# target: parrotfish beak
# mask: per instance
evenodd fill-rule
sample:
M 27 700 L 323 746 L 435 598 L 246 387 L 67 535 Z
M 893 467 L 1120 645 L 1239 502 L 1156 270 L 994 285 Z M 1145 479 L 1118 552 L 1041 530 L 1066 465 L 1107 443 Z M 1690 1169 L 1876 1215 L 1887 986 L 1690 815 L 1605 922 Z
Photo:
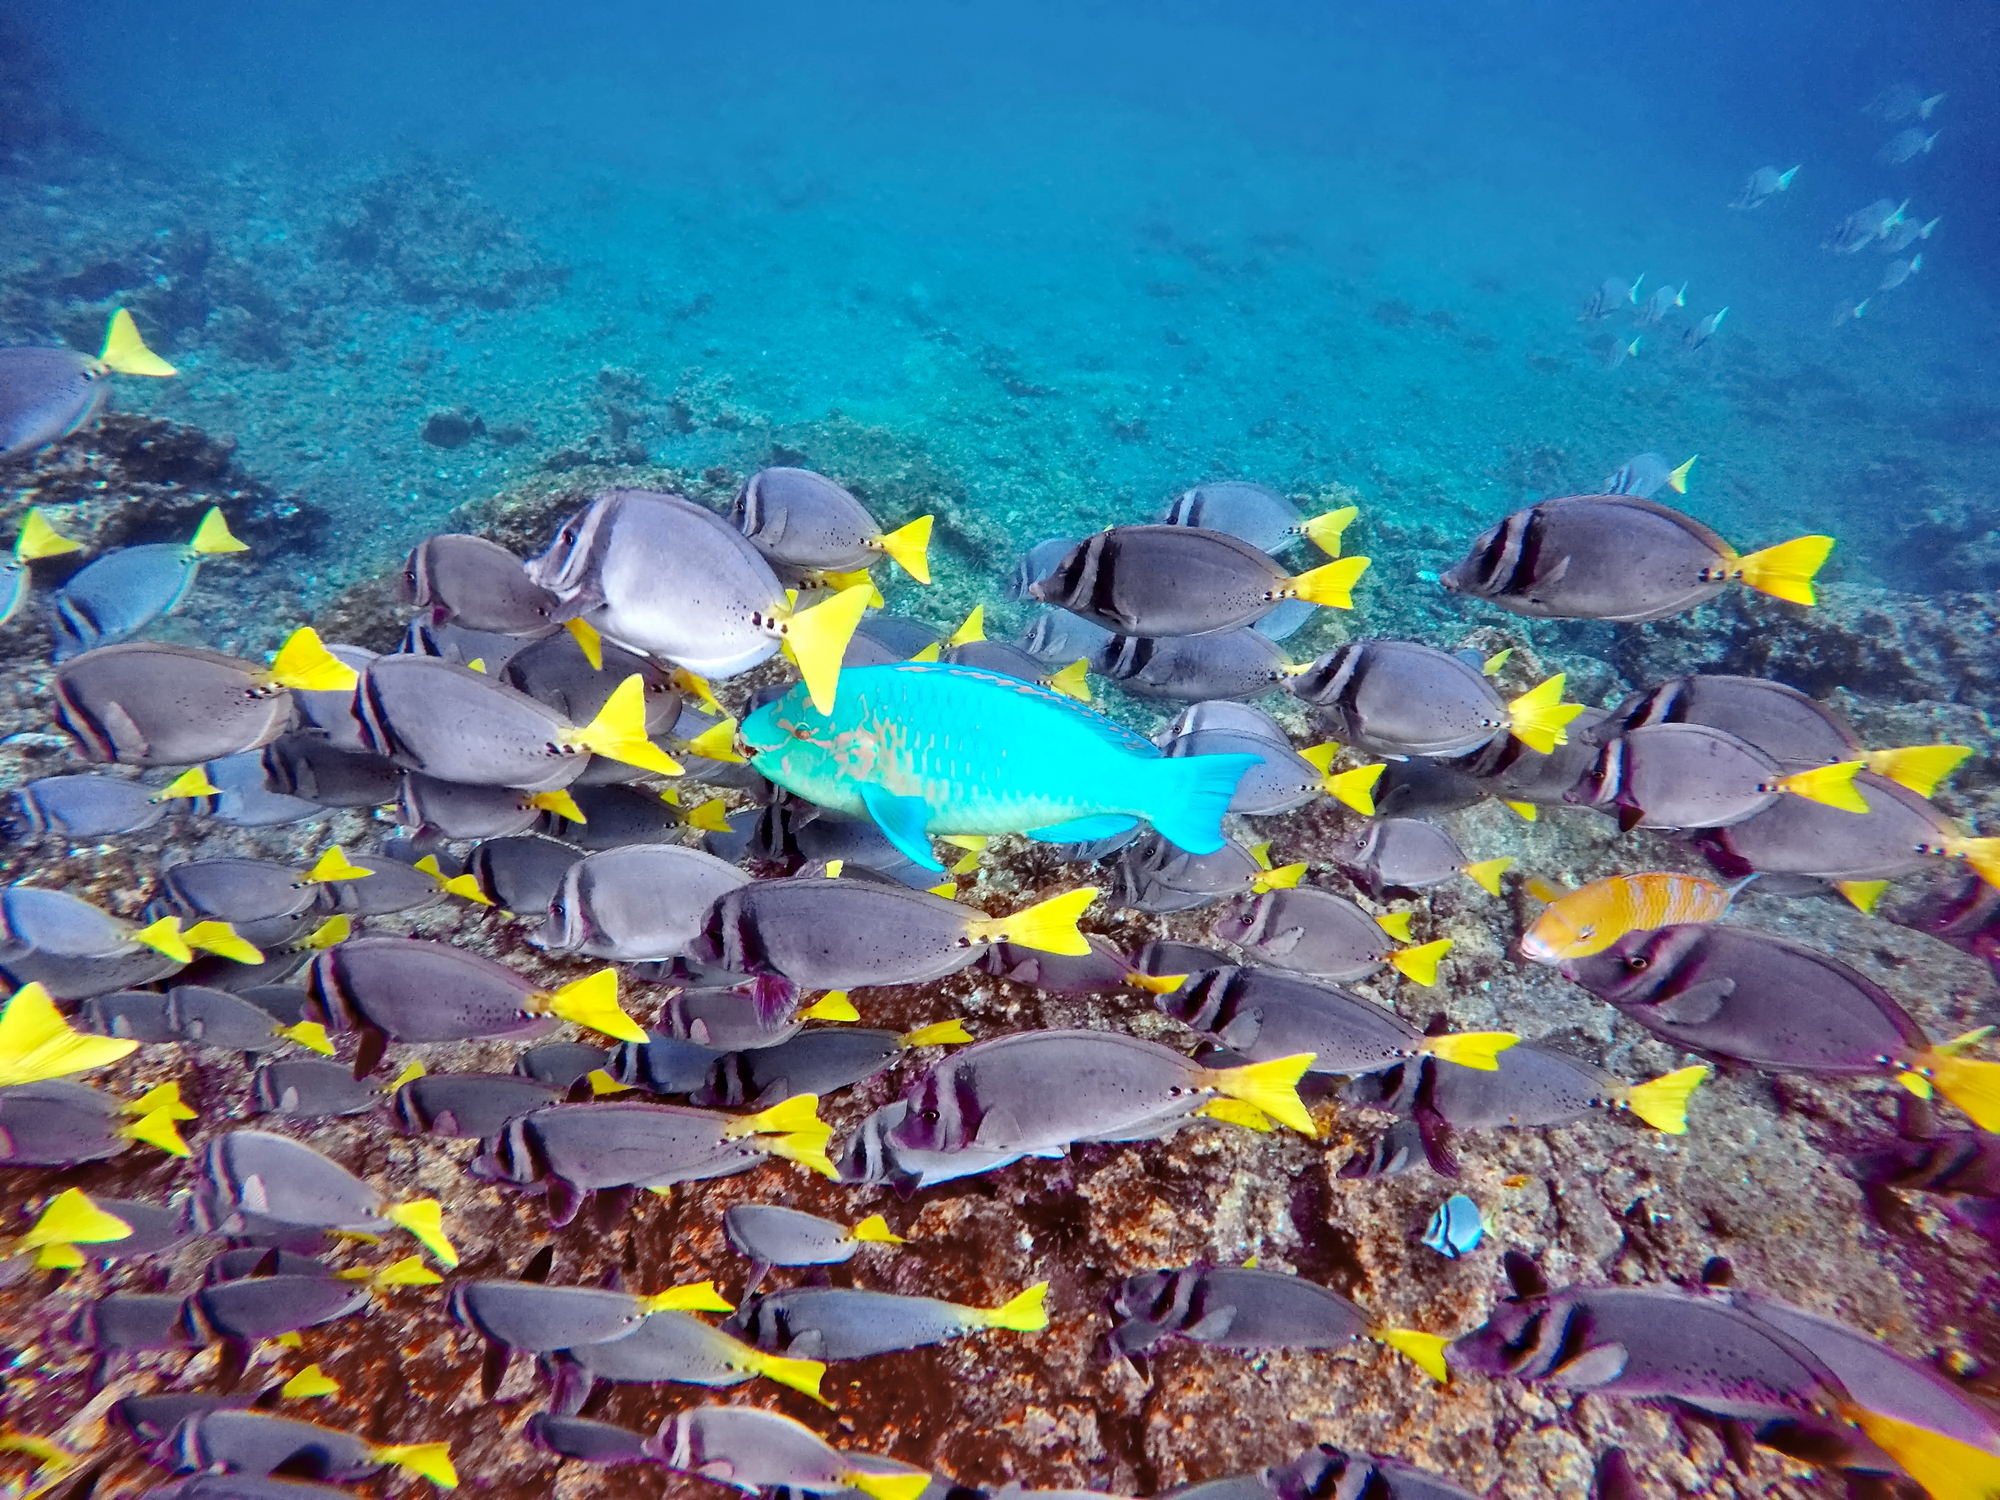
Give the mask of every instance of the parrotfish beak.
M 778 701 L 757 709 L 741 722 L 735 740 L 735 747 L 739 753 L 747 757 L 777 749 L 790 737 L 779 721 L 777 715 Z

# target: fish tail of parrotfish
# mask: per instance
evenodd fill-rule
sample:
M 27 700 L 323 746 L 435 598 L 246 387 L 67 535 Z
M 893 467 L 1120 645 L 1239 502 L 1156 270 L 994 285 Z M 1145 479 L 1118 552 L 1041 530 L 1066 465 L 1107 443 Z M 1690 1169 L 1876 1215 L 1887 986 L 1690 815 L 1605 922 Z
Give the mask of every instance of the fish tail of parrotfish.
M 1045 952 L 1081 957 L 1092 950 L 1076 924 L 1079 918 L 1100 893 L 1096 887 L 1081 887 L 1002 917 L 970 917 L 966 924 L 966 936 L 977 941 L 1004 942 Z
M 979 1327 L 1027 1332 L 1039 1331 L 1047 1327 L 1049 1321 L 1045 1306 L 1049 1283 L 1045 1281 L 1030 1287 L 998 1307 L 978 1310 L 976 1320 Z
M 596 717 L 587 725 L 563 732 L 568 745 L 664 775 L 675 776 L 682 774 L 682 767 L 649 739 L 646 730 L 646 708 L 643 679 L 636 672 L 623 680 L 609 697 Z
M 1509 702 L 1509 726 L 1514 737 L 1533 750 L 1542 754 L 1551 754 L 1555 747 L 1568 742 L 1567 725 L 1584 711 L 1584 705 L 1563 702 L 1562 696 L 1567 674 L 1557 673 Z
M 1337 559 L 1293 578 L 1290 586 L 1296 597 L 1321 606 L 1346 609 L 1353 608 L 1352 590 L 1371 565 L 1371 559 L 1363 555 Z
M 1315 1054 L 1302 1053 L 1236 1067 L 1201 1071 L 1203 1084 L 1227 1097 L 1255 1107 L 1272 1118 L 1310 1137 L 1318 1134 L 1316 1126 L 1297 1091 L 1297 1083 L 1312 1064 Z
M 371 1449 L 371 1456 L 379 1462 L 393 1466 L 407 1473 L 429 1479 L 441 1488 L 455 1489 L 458 1483 L 457 1474 L 451 1459 L 448 1442 L 432 1442 L 415 1444 L 382 1446 Z
M 1968 1444 L 1948 1436 L 1856 1406 L 1848 1406 L 1842 1413 L 1894 1459 L 1932 1500 L 1991 1500 L 2000 1494 L 2000 1453 Z
M 1867 769 L 1927 798 L 1972 752 L 1972 747 L 1952 744 L 1935 744 L 1892 748 L 1867 752 L 1861 758 Z
M 1147 760 L 1130 767 L 1129 793 L 1133 798 L 1131 809 L 1145 817 L 1162 837 L 1191 854 L 1209 854 L 1221 849 L 1224 842 L 1220 824 L 1243 776 L 1259 762 L 1254 755 L 1198 755 Z
M 1410 1329 L 1382 1327 L 1369 1330 L 1369 1336 L 1403 1354 L 1439 1384 L 1449 1383 L 1449 1371 L 1444 1352 L 1449 1340 L 1441 1336 Z
M 120 373 L 164 378 L 177 375 L 176 368 L 149 349 L 140 334 L 129 312 L 121 308 L 114 312 L 107 328 L 106 337 L 99 363 L 105 368 Z
M 1835 545 L 1835 537 L 1814 534 L 1804 536 L 1737 558 L 1734 573 L 1749 587 L 1789 602 L 1812 606 L 1817 601 L 1812 581 Z
M 1623 1102 L 1639 1119 L 1665 1133 L 1684 1134 L 1687 1128 L 1687 1104 L 1694 1091 L 1711 1071 L 1705 1065 L 1692 1065 L 1630 1088 Z
M 743 1368 L 807 1395 L 824 1405 L 832 1405 L 821 1395 L 820 1386 L 826 1366 L 819 1361 L 782 1357 L 744 1346 L 738 1355 Z
M 884 553 L 918 583 L 928 585 L 931 579 L 927 555 L 934 523 L 934 516 L 925 515 L 880 538 L 878 544 Z
M 1497 1071 L 1497 1056 L 1520 1041 L 1517 1034 L 1503 1031 L 1450 1033 L 1424 1038 L 1420 1050 L 1447 1062 L 1484 1071 Z

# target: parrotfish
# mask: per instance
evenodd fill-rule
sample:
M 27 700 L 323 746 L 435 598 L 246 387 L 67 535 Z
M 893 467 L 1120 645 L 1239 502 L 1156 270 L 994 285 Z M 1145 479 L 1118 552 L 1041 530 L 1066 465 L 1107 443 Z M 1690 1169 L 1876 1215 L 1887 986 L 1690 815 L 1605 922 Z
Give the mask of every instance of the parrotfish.
M 128 546 L 99 555 L 72 576 L 54 593 L 56 661 L 127 638 L 179 607 L 195 583 L 202 561 L 209 556 L 248 551 L 248 547 L 232 535 L 219 509 L 209 509 L 189 543 Z
M 948 664 L 900 664 L 844 672 L 836 713 L 821 714 L 798 687 L 749 716 L 740 730 L 759 772 L 798 796 L 851 815 L 872 817 L 896 846 L 925 869 L 943 869 L 927 844 L 931 835 L 993 835 L 1016 832 L 1050 843 L 1076 842 L 1123 832 L 1143 819 L 1191 853 L 1211 852 L 1222 844 L 1219 823 L 1240 778 L 1254 762 L 1252 756 L 1165 757 L 1150 743 L 1065 696 L 1032 684 Z
M 433 623 L 452 621 L 470 630 L 532 635 L 554 630 L 559 604 L 554 595 L 526 577 L 523 560 L 497 543 L 475 535 L 449 533 L 429 536 L 411 551 L 397 580 L 398 602 L 428 610 Z
M 122 308 L 112 313 L 102 353 L 95 359 L 66 347 L 18 346 L 0 349 L 0 462 L 32 453 L 76 431 L 102 408 L 109 387 L 102 377 L 112 372 L 163 378 L 175 375 L 177 370 L 146 347 L 129 313 Z
M 1601 952 L 1630 931 L 1718 920 L 1726 913 L 1738 887 L 1726 886 L 1692 875 L 1667 871 L 1609 877 L 1556 896 L 1524 933 L 1519 945 L 1523 955 L 1539 963 L 1552 964 Z
M 886 555 L 919 583 L 930 583 L 927 553 L 934 517 L 925 515 L 886 535 L 860 502 L 842 486 L 819 474 L 798 468 L 774 467 L 757 471 L 746 480 L 732 502 L 731 520 L 766 559 L 788 568 L 841 574 L 863 570 Z

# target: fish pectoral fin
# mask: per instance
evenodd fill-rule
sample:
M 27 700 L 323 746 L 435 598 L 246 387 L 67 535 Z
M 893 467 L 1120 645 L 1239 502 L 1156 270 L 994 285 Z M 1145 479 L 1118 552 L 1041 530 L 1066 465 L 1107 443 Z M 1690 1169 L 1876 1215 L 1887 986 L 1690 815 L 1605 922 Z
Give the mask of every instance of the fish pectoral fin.
M 1648 1019 L 1655 1019 L 1677 1026 L 1698 1026 L 1713 1020 L 1720 1012 L 1736 986 L 1733 979 L 1717 979 L 1696 984 L 1647 1010 Z
M 1628 1361 L 1628 1352 L 1623 1344 L 1611 1343 L 1590 1347 L 1549 1374 L 1548 1381 L 1570 1389 L 1587 1390 L 1602 1386 L 1617 1378 L 1623 1371 Z
M 920 798 L 896 795 L 876 784 L 863 784 L 859 789 L 865 809 L 894 847 L 921 867 L 932 871 L 942 871 L 943 867 L 931 850 L 927 829 L 931 811 L 928 804 Z
M 1036 841 L 1055 843 L 1081 843 L 1117 836 L 1135 827 L 1138 821 L 1136 817 L 1120 814 L 1102 814 L 1086 816 L 1061 823 L 1027 831 L 1025 836 Z
M 1237 1309 L 1233 1306 L 1225 1306 L 1212 1311 L 1182 1330 L 1186 1337 L 1197 1342 L 1213 1342 L 1224 1338 L 1233 1324 Z
M 1021 1139 L 1022 1131 L 1015 1113 L 1011 1108 L 1000 1107 L 984 1110 L 971 1144 L 978 1149 L 1005 1149 L 1013 1146 Z

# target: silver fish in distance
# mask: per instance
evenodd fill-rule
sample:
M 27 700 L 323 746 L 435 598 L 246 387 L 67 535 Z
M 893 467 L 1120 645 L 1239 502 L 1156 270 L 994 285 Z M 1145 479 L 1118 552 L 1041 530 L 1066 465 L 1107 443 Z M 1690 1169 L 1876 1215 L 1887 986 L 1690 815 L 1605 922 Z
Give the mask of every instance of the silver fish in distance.
M 1684 348 L 1691 351 L 1702 347 L 1714 337 L 1730 309 L 1726 306 L 1701 319 L 1683 333 L 1682 342 Z
M 1738 197 L 1728 206 L 1735 209 L 1750 210 L 1759 207 L 1772 196 L 1788 189 L 1800 169 L 1798 165 L 1783 171 L 1766 165 L 1751 173 Z
M 1884 238 L 1904 221 L 1908 200 L 1899 205 L 1885 199 L 1878 199 L 1847 216 L 1834 227 L 1823 247 L 1839 254 L 1853 254 Z
M 1666 459 L 1657 453 L 1647 452 L 1634 457 L 1607 478 L 1602 485 L 1602 493 L 1649 498 L 1664 487 L 1677 493 L 1685 493 L 1688 474 L 1699 455 L 1691 457 L 1677 467 L 1669 464 Z
M 1921 253 L 1909 257 L 1889 262 L 1885 267 L 1883 277 L 1877 288 L 1878 292 L 1894 289 L 1901 286 L 1922 268 L 1923 258 Z
M 526 577 L 523 559 L 485 537 L 449 533 L 431 536 L 412 549 L 397 580 L 397 601 L 427 610 L 434 625 L 452 621 L 468 629 L 514 635 L 543 633 L 555 629 L 559 604 L 554 595 Z
M 1885 165 L 1904 165 L 1921 155 L 1930 154 L 1942 132 L 1910 127 L 1899 132 L 1888 140 L 1877 153 L 1877 160 Z
M 1597 321 L 1611 316 L 1622 307 L 1637 305 L 1639 288 L 1645 279 L 1643 273 L 1629 283 L 1618 277 L 1606 278 L 1585 302 L 1580 321 Z
M 825 476 L 799 468 L 773 467 L 757 471 L 746 480 L 732 502 L 731 521 L 765 558 L 789 568 L 841 573 L 863 570 L 887 556 L 920 584 L 930 582 L 927 553 L 934 518 L 926 515 L 887 535 L 852 493 Z
M 1685 292 L 1687 283 L 1678 288 L 1666 285 L 1659 287 L 1644 303 L 1640 304 L 1635 315 L 1635 325 L 1643 328 L 1656 326 L 1672 311 L 1685 306 Z

